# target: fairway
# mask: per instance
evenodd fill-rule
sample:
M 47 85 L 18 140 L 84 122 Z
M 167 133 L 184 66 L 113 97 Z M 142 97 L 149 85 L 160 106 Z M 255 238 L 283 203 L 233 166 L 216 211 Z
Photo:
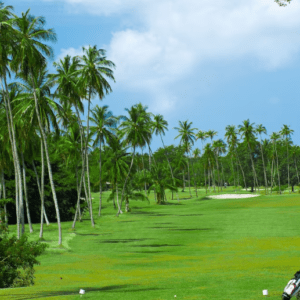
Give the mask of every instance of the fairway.
M 269 299 L 279 299 L 287 282 L 299 268 L 299 250 L 300 244 L 299 231 L 300 195 L 262 196 L 243 199 L 206 199 L 203 190 L 201 196 L 189 200 L 173 201 L 168 200 L 168 205 L 156 205 L 153 200 L 146 202 L 131 202 L 132 212 L 116 217 L 111 203 L 104 201 L 103 216 L 95 219 L 95 228 L 91 227 L 87 217 L 82 223 L 77 223 L 75 232 L 70 231 L 71 222 L 63 223 L 63 241 L 64 249 L 57 248 L 57 227 L 55 223 L 45 228 L 44 237 L 51 246 L 38 259 L 42 264 L 35 267 L 35 285 L 31 287 L 0 290 L 0 296 L 4 299 L 146 299 L 252 299 L 263 299 L 262 290 L 269 289 Z M 29 240 L 38 238 L 39 225 L 34 223 L 34 231 Z M 93 207 L 96 217 L 98 194 L 94 194 Z M 79 296 L 80 288 L 86 291 L 85 295 Z M 10 226 L 10 233 L 14 233 L 16 226 Z

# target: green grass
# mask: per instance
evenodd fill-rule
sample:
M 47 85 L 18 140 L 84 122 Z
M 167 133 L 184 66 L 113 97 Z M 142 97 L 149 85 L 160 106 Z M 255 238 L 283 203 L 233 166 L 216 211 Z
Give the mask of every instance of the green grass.
M 35 285 L 31 287 L 0 290 L 0 297 L 4 299 L 99 299 L 145 300 L 176 299 L 200 299 L 256 299 L 263 299 L 262 290 L 269 289 L 269 299 L 279 299 L 287 282 L 299 268 L 299 255 L 300 243 L 299 230 L 300 194 L 264 196 L 244 199 L 205 199 L 205 189 L 200 189 L 198 198 L 181 200 L 179 204 L 174 193 L 174 200 L 170 201 L 171 194 L 167 193 L 168 205 L 156 205 L 151 197 L 149 202 L 130 202 L 132 212 L 117 217 L 111 203 L 103 202 L 103 217 L 97 218 L 98 202 L 98 194 L 93 194 L 94 204 L 95 229 L 86 216 L 83 222 L 77 223 L 75 233 L 70 230 L 72 222 L 62 223 L 64 249 L 57 248 L 58 234 L 57 225 L 45 226 L 44 238 L 50 246 L 42 256 L 37 258 L 42 264 L 35 266 Z M 28 240 L 37 240 L 39 233 L 39 224 L 33 224 L 34 232 Z M 187 188 L 184 193 L 180 192 L 180 198 L 188 198 L 189 194 Z M 15 235 L 16 227 L 10 226 L 10 233 Z M 221 193 L 234 193 L 231 187 Z M 84 289 L 86 294 L 79 296 L 79 289 Z M 248 193 L 242 190 L 237 193 Z

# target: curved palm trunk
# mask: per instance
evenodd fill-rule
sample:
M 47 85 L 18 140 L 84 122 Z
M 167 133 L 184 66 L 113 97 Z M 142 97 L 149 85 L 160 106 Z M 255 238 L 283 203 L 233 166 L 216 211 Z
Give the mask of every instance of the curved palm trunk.
M 272 160 L 271 175 L 271 194 L 272 194 L 273 180 L 273 172 L 274 158 Z
M 34 87 L 33 93 L 35 101 L 35 107 L 38 121 L 43 143 L 44 143 L 46 158 L 48 169 L 50 183 L 54 202 L 58 226 L 59 236 L 59 240 L 58 244 L 62 246 L 62 232 L 61 227 L 60 216 L 57 198 L 54 184 L 53 179 L 52 171 L 49 154 L 48 150 L 48 146 L 46 137 L 42 124 L 39 112 L 38 100 L 36 95 L 35 88 L 35 83 L 33 77 L 33 72 L 31 72 L 32 78 L 33 87 Z
M 117 215 L 118 217 L 121 212 L 121 214 L 123 213 L 121 209 L 122 208 L 122 204 L 124 196 L 125 189 L 130 172 L 132 168 L 135 154 L 135 147 L 133 147 L 133 153 L 130 167 L 124 183 L 123 189 L 122 190 L 121 201 L 120 205 L 118 209 Z
M 116 181 L 116 195 L 117 199 L 118 211 L 119 213 L 121 211 L 121 207 L 119 203 L 118 196 L 118 185 Z
M 144 188 L 145 196 L 147 196 L 146 185 L 145 173 L 145 169 L 143 155 L 143 150 L 141 147 L 142 153 L 142 161 L 143 169 L 144 183 Z M 127 204 L 127 201 L 126 202 Z
M 231 164 L 233 175 L 234 181 L 235 191 L 237 194 L 237 191 L 235 179 L 235 173 L 233 161 L 233 155 L 231 155 Z
M 22 162 L 23 176 L 24 192 L 25 196 L 25 200 L 26 208 L 27 218 L 30 230 L 30 233 L 34 232 L 33 231 L 31 220 L 29 208 L 28 198 L 27 193 L 26 174 L 25 164 L 24 160 L 24 156 L 22 152 L 21 153 Z

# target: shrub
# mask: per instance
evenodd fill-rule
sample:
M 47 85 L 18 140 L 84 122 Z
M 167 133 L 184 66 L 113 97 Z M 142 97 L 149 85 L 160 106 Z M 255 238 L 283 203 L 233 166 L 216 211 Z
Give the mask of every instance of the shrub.
M 25 234 L 18 240 L 15 235 L 8 239 L 8 225 L 3 223 L 4 212 L 1 214 L 0 231 L 0 288 L 17 287 L 33 285 L 34 283 L 34 271 L 33 266 L 36 264 L 41 264 L 34 258 L 42 254 L 49 245 L 38 242 L 27 242 L 28 237 Z

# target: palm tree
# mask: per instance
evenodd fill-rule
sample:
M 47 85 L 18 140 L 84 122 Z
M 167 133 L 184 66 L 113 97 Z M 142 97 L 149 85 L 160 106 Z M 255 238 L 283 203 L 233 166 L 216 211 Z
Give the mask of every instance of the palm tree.
M 51 47 L 40 42 L 44 40 L 56 41 L 56 35 L 52 29 L 47 30 L 43 28 L 45 21 L 43 17 L 34 17 L 29 14 L 29 10 L 24 14 L 23 12 L 21 18 L 16 19 L 15 24 L 17 31 L 17 50 L 13 58 L 11 65 L 12 70 L 16 72 L 17 75 L 22 77 L 32 84 L 33 88 L 33 94 L 35 102 L 35 109 L 41 135 L 45 150 L 49 176 L 53 198 L 55 206 L 59 233 L 59 245 L 62 245 L 62 237 L 60 219 L 58 203 L 52 173 L 47 141 L 42 122 L 39 109 L 40 95 L 41 90 L 39 88 L 36 74 L 39 74 L 45 65 L 45 56 L 49 57 L 53 57 L 53 52 Z
M 226 151 L 226 144 L 222 141 L 224 140 L 220 139 L 218 140 L 213 142 L 213 148 L 216 160 L 217 167 L 218 173 L 218 192 L 219 190 L 219 186 L 221 182 L 219 172 L 219 163 L 218 158 L 220 154 L 224 154 Z M 222 190 L 222 185 L 224 184 L 221 184 L 221 192 Z
M 251 160 L 253 175 L 254 187 L 255 189 L 255 182 L 256 182 L 258 186 L 258 190 L 259 190 L 259 186 L 257 181 L 257 177 L 256 174 L 253 160 L 251 150 L 255 144 L 256 139 L 254 133 L 254 126 L 253 128 L 254 123 L 250 124 L 250 123 L 249 119 L 243 121 L 243 125 L 239 125 L 239 132 L 244 139 L 247 144 L 248 148 L 248 152 Z
M 293 135 L 294 130 L 290 129 L 290 127 L 286 125 L 283 125 L 283 127 L 279 133 L 284 137 L 285 136 L 286 145 L 287 153 L 287 162 L 288 178 L 288 190 L 290 185 L 289 166 L 289 159 L 288 146 L 288 142 L 291 138 L 290 137 L 292 133 Z M 291 194 L 291 191 L 290 192 Z
M 280 138 L 280 134 L 278 133 L 273 132 L 270 138 L 273 142 L 274 147 L 276 156 L 277 164 L 277 170 L 278 178 L 279 192 L 281 195 L 280 182 L 280 176 L 279 172 L 278 157 L 276 143 L 279 138 Z
M 0 2 L 0 32 L 1 36 L 0 51 L 0 80 L 2 89 L 2 93 L 6 115 L 7 121 L 7 126 L 13 159 L 15 178 L 16 202 L 17 235 L 18 240 L 20 237 L 20 220 L 21 214 L 20 214 L 23 210 L 22 182 L 21 175 L 20 161 L 18 156 L 15 132 L 15 128 L 14 128 L 12 111 L 7 82 L 7 75 L 10 76 L 8 65 L 10 60 L 8 56 L 15 55 L 16 49 L 16 36 L 17 32 L 13 26 L 17 18 L 16 16 L 12 14 L 13 6 L 7 6 L 5 8 L 3 2 Z
M 100 193 L 99 198 L 99 208 L 98 217 L 101 213 L 102 199 L 102 168 L 101 170 L 102 159 L 101 155 L 102 151 L 102 144 L 105 145 L 105 141 L 107 141 L 112 138 L 114 133 L 113 131 L 117 126 L 118 120 L 111 111 L 108 111 L 108 106 L 106 105 L 100 108 L 97 104 L 91 111 L 92 117 L 90 117 L 90 121 L 97 125 L 91 127 L 91 134 L 96 136 L 94 143 L 92 147 L 99 146 L 100 153 L 99 160 L 99 189 Z
M 213 181 L 214 179 L 214 178 L 212 174 L 212 170 L 214 169 L 215 157 L 210 143 L 207 143 L 204 148 L 204 152 L 203 156 L 206 161 L 207 161 L 206 166 L 207 164 L 208 174 L 208 185 L 211 192 L 211 188 L 210 179 L 211 177 Z M 214 182 L 213 184 L 215 185 Z
M 260 145 L 262 157 L 264 171 L 265 187 L 265 193 L 267 194 L 268 185 L 267 184 L 267 180 L 265 164 L 264 160 L 263 151 L 261 135 L 261 133 L 267 134 L 266 128 L 261 124 L 258 124 L 255 130 L 256 134 L 257 132 L 260 136 Z
M 199 148 L 195 148 L 197 149 L 194 149 L 193 153 L 193 157 L 196 161 L 198 159 L 201 153 L 200 149 Z M 193 171 L 194 175 L 194 181 L 196 193 L 196 197 L 198 197 L 197 190 L 197 181 L 196 174 L 194 168 L 194 164 L 192 164 Z
M 164 148 L 165 150 L 165 154 L 170 170 L 172 178 L 173 185 L 175 185 L 173 171 L 167 154 L 165 145 L 163 141 L 162 135 L 165 135 L 165 130 L 168 130 L 167 125 L 168 127 L 168 122 L 165 120 L 164 119 L 162 115 L 159 114 L 154 116 L 154 120 L 152 123 L 152 128 L 155 135 L 160 135 L 161 140 Z M 177 192 L 176 191 L 177 196 L 177 200 L 179 201 L 179 197 Z
M 146 144 L 150 144 L 151 132 L 151 125 L 148 120 L 148 116 L 135 105 L 128 109 L 124 109 L 129 113 L 129 117 L 124 116 L 124 121 L 120 124 L 119 129 L 120 138 L 123 138 L 126 143 L 133 148 L 131 163 L 123 187 L 121 199 L 121 204 L 118 211 L 117 216 L 122 212 L 121 208 L 122 206 L 122 202 L 124 197 L 124 193 L 128 178 L 130 174 L 132 168 L 135 155 L 136 147 L 142 147 Z
M 226 128 L 226 130 L 225 137 L 229 146 L 230 150 L 234 153 L 235 153 L 237 164 L 238 166 L 239 164 L 242 173 L 244 184 L 244 185 L 247 191 L 247 187 L 244 173 L 237 151 L 237 145 L 238 141 L 237 134 L 238 134 L 236 129 L 234 125 L 228 125 Z
M 108 140 L 109 146 L 106 150 L 107 156 L 103 168 L 109 179 L 112 185 L 115 189 L 117 197 L 117 202 L 119 210 L 121 210 L 118 198 L 118 185 L 127 175 L 129 173 L 127 156 L 130 154 L 127 151 L 128 147 L 125 147 L 124 143 L 123 143 L 116 137 L 112 137 Z M 129 206 L 128 205 L 127 200 L 125 205 Z M 115 195 L 113 191 L 113 196 Z
M 106 78 L 113 79 L 111 80 L 115 81 L 111 67 L 115 67 L 114 63 L 106 59 L 105 55 L 106 51 L 102 49 L 97 49 L 96 44 L 94 47 L 88 46 L 90 47 L 86 49 L 85 47 L 82 48 L 84 55 L 79 57 L 80 62 L 78 65 L 79 67 L 78 74 L 80 74 L 79 86 L 80 86 L 83 93 L 87 92 L 88 107 L 87 124 L 87 138 L 89 135 L 90 105 L 92 96 L 98 95 L 101 101 L 105 95 L 112 91 L 112 89 Z M 89 164 L 87 148 L 87 139 L 86 141 L 85 148 L 86 162 L 88 185 L 88 191 L 90 207 L 90 212 L 92 225 L 94 228 L 94 223 L 92 213 L 92 206 L 90 185 L 89 170 Z
M 206 140 L 207 136 L 206 132 L 199 130 L 197 134 L 196 132 L 196 140 L 200 139 L 201 140 L 202 148 L 202 153 L 204 153 L 203 146 L 203 142 Z M 205 164 L 203 166 L 204 175 L 205 183 L 205 187 L 206 185 L 206 179 Z
M 197 130 L 197 128 L 191 128 L 192 122 L 188 123 L 188 120 L 187 120 L 183 122 L 179 121 L 179 127 L 174 127 L 174 129 L 178 130 L 179 134 L 179 135 L 175 137 L 176 140 L 179 136 L 180 138 L 180 145 L 184 144 L 185 143 L 186 144 L 185 151 L 189 151 L 189 152 L 187 152 L 188 155 L 190 151 L 191 149 L 192 148 L 187 145 L 194 145 L 194 141 L 196 138 L 194 132 L 194 130 Z M 192 197 L 190 187 L 190 180 L 189 181 L 189 187 L 190 197 Z M 189 162 L 188 164 L 188 175 L 190 179 L 189 165 Z
M 298 186 L 300 183 L 300 182 L 298 170 L 296 161 L 299 156 L 300 152 L 299 146 L 294 145 L 293 147 L 292 145 L 292 157 L 294 160 L 295 168 L 298 181 Z

